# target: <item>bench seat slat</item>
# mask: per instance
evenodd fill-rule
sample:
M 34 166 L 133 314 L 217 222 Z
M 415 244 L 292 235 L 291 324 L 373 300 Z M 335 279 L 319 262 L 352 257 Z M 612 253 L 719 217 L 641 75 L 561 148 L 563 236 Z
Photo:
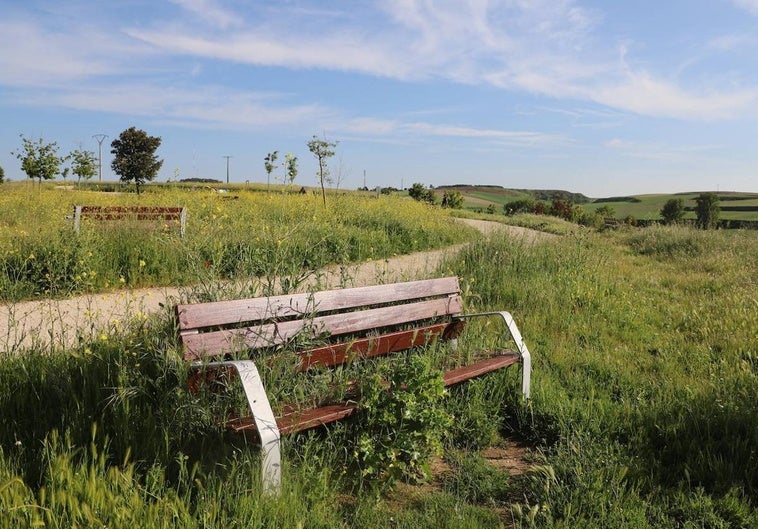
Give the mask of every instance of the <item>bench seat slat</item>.
M 341 403 L 292 412 L 276 418 L 277 425 L 282 436 L 313 428 L 349 417 L 357 411 L 358 405 L 355 401 L 346 401 Z M 448 371 L 443 374 L 443 379 L 446 387 L 460 383 L 483 375 L 518 362 L 519 358 L 518 353 L 507 351 L 496 356 L 484 359 L 463 367 Z M 237 432 L 250 431 L 255 431 L 255 425 L 251 418 L 237 418 L 227 422 L 227 427 Z
M 445 372 L 443 375 L 445 386 L 451 386 L 514 364 L 520 361 L 520 356 L 517 352 L 505 351 L 497 355 L 471 364 Z
M 334 336 L 355 333 L 384 327 L 409 323 L 431 318 L 459 314 L 462 309 L 462 298 L 456 295 L 446 298 L 413 303 L 317 317 L 310 321 L 296 320 L 197 334 L 187 334 L 182 337 L 185 347 L 185 359 L 199 359 L 206 356 L 216 356 L 235 353 L 283 344 L 305 330 L 308 338 L 317 338 L 322 332 Z
M 332 311 L 354 309 L 367 306 L 409 301 L 442 296 L 455 295 L 459 293 L 459 284 L 457 276 L 444 278 L 415 281 L 406 283 L 349 288 L 318 292 L 313 294 L 296 294 L 259 298 L 180 305 L 176 308 L 181 331 L 245 323 L 262 322 L 291 317 L 304 317 Z

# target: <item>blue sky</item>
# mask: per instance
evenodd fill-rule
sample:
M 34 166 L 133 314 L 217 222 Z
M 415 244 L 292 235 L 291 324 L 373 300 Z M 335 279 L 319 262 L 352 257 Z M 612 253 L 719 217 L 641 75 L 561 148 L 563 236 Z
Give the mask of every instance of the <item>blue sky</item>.
M 232 181 L 266 182 L 263 158 L 272 150 L 294 153 L 301 160 L 297 185 L 315 185 L 316 165 L 305 144 L 315 134 L 340 143 L 331 170 L 345 188 L 368 186 L 471 183 L 519 188 L 564 189 L 598 197 L 627 194 L 712 190 L 758 191 L 758 0 L 581 1 L 565 0 L 335 0 L 330 2 L 298 0 L 124 0 L 118 1 L 0 0 L 0 165 L 12 180 L 24 177 L 12 152 L 22 145 L 18 134 L 57 142 L 62 153 L 80 147 L 97 152 L 94 134 L 108 134 L 103 146 L 103 179 L 113 179 L 109 142 L 131 125 L 164 138 L 158 153 L 165 161 L 158 179 L 196 177 L 225 178 L 228 154 Z

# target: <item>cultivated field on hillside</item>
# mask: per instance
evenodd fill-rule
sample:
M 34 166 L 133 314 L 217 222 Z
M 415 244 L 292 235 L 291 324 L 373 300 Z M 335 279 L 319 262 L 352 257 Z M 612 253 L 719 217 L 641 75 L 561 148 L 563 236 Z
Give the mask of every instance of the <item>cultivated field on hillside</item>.
M 464 208 L 474 210 L 484 210 L 491 204 L 497 213 L 502 213 L 504 205 L 512 201 L 528 199 L 550 201 L 549 195 L 557 193 L 564 198 L 575 196 L 575 202 L 588 211 L 592 212 L 604 206 L 612 209 L 616 218 L 622 219 L 630 216 L 642 220 L 657 220 L 661 218 L 660 212 L 666 202 L 673 198 L 683 200 L 686 211 L 685 219 L 695 219 L 694 209 L 696 204 L 695 199 L 701 193 L 697 192 L 670 194 L 646 194 L 630 196 L 601 198 L 590 198 L 566 192 L 507 189 L 495 186 L 466 186 L 462 185 L 443 188 L 457 190 L 464 196 Z M 717 192 L 720 202 L 720 218 L 731 220 L 758 220 L 758 193 Z

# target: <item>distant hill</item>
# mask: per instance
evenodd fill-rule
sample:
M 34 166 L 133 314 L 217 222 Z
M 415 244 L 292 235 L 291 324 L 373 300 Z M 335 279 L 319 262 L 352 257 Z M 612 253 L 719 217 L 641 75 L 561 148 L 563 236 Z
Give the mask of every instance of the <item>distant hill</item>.
M 687 213 L 686 218 L 694 218 L 695 199 L 701 192 L 686 192 L 671 194 L 648 194 L 599 198 L 590 198 L 585 195 L 562 190 L 545 190 L 511 189 L 493 185 L 456 184 L 436 187 L 435 191 L 440 195 L 446 190 L 457 190 L 463 195 L 465 209 L 480 210 L 493 206 L 498 213 L 502 212 L 503 205 L 509 202 L 528 198 L 550 202 L 556 198 L 564 199 L 583 206 L 587 210 L 592 211 L 604 206 L 611 208 L 616 218 L 625 218 L 630 216 L 643 220 L 658 220 L 663 206 L 670 198 L 682 199 Z M 721 208 L 720 218 L 727 220 L 743 220 L 758 221 L 758 193 L 724 192 L 717 192 Z
M 224 183 L 220 180 L 211 178 L 202 178 L 194 177 L 192 178 L 188 178 L 180 179 L 179 182 L 196 183 L 200 183 L 219 184 Z
M 457 190 L 466 198 L 470 197 L 477 199 L 476 202 L 485 202 L 485 206 L 489 203 L 497 205 L 502 205 L 512 200 L 531 198 L 535 200 L 551 201 L 555 199 L 559 199 L 568 200 L 576 204 L 584 204 L 589 203 L 593 200 L 580 193 L 574 193 L 563 190 L 546 190 L 512 189 L 494 185 L 481 185 L 458 184 L 454 185 L 446 185 L 437 187 L 436 190 L 444 192 L 444 190 Z

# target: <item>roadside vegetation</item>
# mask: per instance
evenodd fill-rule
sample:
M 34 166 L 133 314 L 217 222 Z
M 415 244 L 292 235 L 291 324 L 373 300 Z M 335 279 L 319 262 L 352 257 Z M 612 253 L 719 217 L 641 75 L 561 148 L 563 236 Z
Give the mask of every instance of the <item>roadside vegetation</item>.
M 508 310 L 513 314 L 533 355 L 532 401 L 521 404 L 515 366 L 440 394 L 438 370 L 453 352 L 443 344 L 369 364 L 361 374 L 370 384 L 380 374 L 397 373 L 394 386 L 409 388 L 409 395 L 391 397 L 376 384 L 365 389 L 374 396 L 355 420 L 284 439 L 284 486 L 280 497 L 262 494 L 257 451 L 250 441 L 225 434 L 213 418 L 223 403 L 187 391 L 187 368 L 178 348 L 172 310 L 113 326 L 64 353 L 51 355 L 33 349 L 3 357 L 0 363 L 0 527 L 126 527 L 567 527 L 609 528 L 688 527 L 758 527 L 758 409 L 758 303 L 758 231 L 699 230 L 675 225 L 636 229 L 568 231 L 548 241 L 528 243 L 500 234 L 474 241 L 435 273 L 462 277 L 467 311 Z M 218 287 L 218 278 L 261 273 L 292 277 L 325 264 L 380 257 L 460 241 L 438 209 L 401 198 L 336 197 L 324 207 L 320 196 L 233 192 L 239 199 L 224 199 L 208 190 L 167 189 L 155 194 L 146 186 L 139 203 L 186 205 L 191 213 L 185 242 L 171 230 L 99 228 L 81 234 L 87 245 L 75 255 L 102 263 L 94 278 L 137 286 L 180 278 L 188 301 L 233 298 L 246 293 Z M 74 237 L 61 219 L 82 196 L 35 186 L 19 186 L 15 216 L 0 207 L 0 223 L 15 234 L 6 240 L 24 254 L 66 247 Z M 508 446 L 515 438 L 530 445 L 530 470 L 511 476 L 481 455 L 491 445 Z M 284 365 L 264 373 L 279 402 L 311 390 Z M 454 359 L 462 363 L 473 349 L 495 345 L 493 326 L 483 322 L 468 327 Z M 403 468 L 395 456 L 421 435 L 429 441 L 421 457 Z M 67 261 L 46 260 L 50 277 L 68 277 Z M 110 254 L 129 256 L 116 276 L 105 270 L 120 263 Z M 137 196 L 89 194 L 119 203 Z M 403 420 L 408 409 L 422 412 L 425 421 Z M 271 293 L 299 285 L 269 283 Z M 338 382 L 350 373 L 326 374 Z
M 39 187 L 28 182 L 4 184 L 0 199 L 0 300 L 15 300 L 44 297 L 57 297 L 122 288 L 190 284 L 202 280 L 222 280 L 264 276 L 293 278 L 293 286 L 310 273 L 329 264 L 344 264 L 450 245 L 470 238 L 472 231 L 450 229 L 446 213 L 394 196 L 337 195 L 325 205 L 311 193 L 296 194 L 287 186 L 268 193 L 240 186 L 222 188 L 229 192 L 219 193 L 213 187 L 169 185 L 144 187 L 142 194 L 93 192 L 85 188 L 62 188 L 48 184 Z M 79 235 L 75 235 L 70 217 L 76 204 L 156 206 L 184 206 L 188 212 L 186 238 L 180 238 L 178 222 L 114 221 L 84 220 Z

